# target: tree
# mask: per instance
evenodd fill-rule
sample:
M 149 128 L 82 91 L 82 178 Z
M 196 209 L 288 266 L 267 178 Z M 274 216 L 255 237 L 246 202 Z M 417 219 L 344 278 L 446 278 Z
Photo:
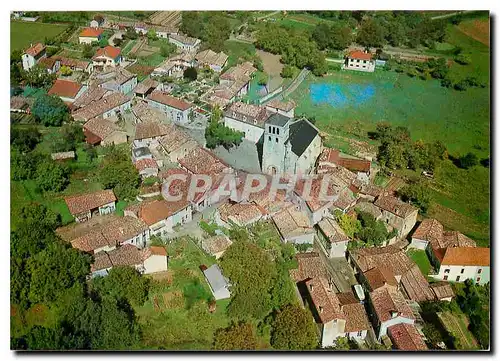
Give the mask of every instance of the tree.
M 165 43 L 160 46 L 160 53 L 163 57 L 167 58 L 175 51 L 176 47 L 176 46 L 170 43 Z
M 113 45 L 116 47 L 120 47 L 122 45 L 123 41 L 123 39 L 121 38 L 115 37 L 113 40 Z
M 428 188 L 422 183 L 415 183 L 406 186 L 398 190 L 398 194 L 402 199 L 403 201 L 410 202 L 419 207 L 421 211 L 425 214 L 429 208 L 431 201 L 431 196 Z
M 287 305 L 278 311 L 272 325 L 271 340 L 271 344 L 275 349 L 290 350 L 310 350 L 318 347 L 318 342 L 315 325 L 312 316 L 309 311 L 304 309 L 298 305 Z
M 397 47 L 405 43 L 406 37 L 406 29 L 403 23 L 399 19 L 395 19 L 390 21 L 387 27 L 387 33 L 386 38 L 391 46 Z
M 47 159 L 46 157 L 40 154 L 34 153 L 22 154 L 14 149 L 11 153 L 11 176 L 13 180 L 25 180 L 32 179 L 35 177 L 38 166 L 41 162 Z
M 52 95 L 41 95 L 36 98 L 31 110 L 36 119 L 46 126 L 60 126 L 64 121 L 68 121 L 71 117 L 69 113 L 68 107 L 64 103 L 58 96 Z
M 85 136 L 83 132 L 83 128 L 79 124 L 70 123 L 62 126 L 61 131 L 60 137 L 52 145 L 52 150 L 55 152 L 62 152 L 76 150 L 77 146 L 85 140 Z
M 138 35 L 134 28 L 135 27 L 127 27 L 125 34 L 125 37 L 129 39 L 133 40 L 138 38 Z
M 10 144 L 20 151 L 22 153 L 26 153 L 32 151 L 41 140 L 41 134 L 37 128 L 32 126 L 25 128 L 11 127 L 10 134 Z
M 294 67 L 287 65 L 285 65 L 280 75 L 284 78 L 293 78 L 295 71 Z
M 112 188 L 119 199 L 132 199 L 137 195 L 140 182 L 140 177 L 138 172 L 126 154 L 119 151 L 118 148 L 111 147 L 109 154 L 105 156 L 99 170 L 99 179 L 104 188 Z
M 214 149 L 218 146 L 222 146 L 228 150 L 234 146 L 239 146 L 241 143 L 244 136 L 244 132 L 236 131 L 230 128 L 219 122 L 222 116 L 222 112 L 219 107 L 216 106 L 212 111 L 212 113 L 209 124 L 205 131 L 206 146 L 210 149 Z
M 26 84 L 37 88 L 43 88 L 47 89 L 52 86 L 56 78 L 56 74 L 49 74 L 45 68 L 39 64 L 37 64 L 30 69 L 31 70 L 21 72 L 23 78 Z
M 71 69 L 67 66 L 61 66 L 60 71 L 61 74 L 65 76 L 68 76 L 72 74 L 73 73 Z
M 215 333 L 213 349 L 218 351 L 227 350 L 256 350 L 258 345 L 254 327 L 251 323 L 246 323 L 242 322 L 238 324 L 232 324 L 228 327 L 224 329 L 220 329 Z
M 468 169 L 473 167 L 477 165 L 478 164 L 478 160 L 477 156 L 473 153 L 470 152 L 466 154 L 460 157 L 459 156 L 458 163 L 460 168 L 464 169 Z
M 359 220 L 354 217 L 352 217 L 340 211 L 335 211 L 335 218 L 337 222 L 347 236 L 352 239 L 356 233 L 360 231 L 361 229 L 361 224 Z
M 312 37 L 318 46 L 320 50 L 329 49 L 342 50 L 346 48 L 351 44 L 352 40 L 352 33 L 351 29 L 347 26 L 342 25 L 338 23 L 334 23 L 330 25 L 326 23 L 319 23 L 315 28 L 313 32 Z
M 148 29 L 147 35 L 146 35 L 148 39 L 149 40 L 153 41 L 158 40 L 158 36 L 155 30 L 154 29 L 150 29 L 149 31 Z
M 150 284 L 149 279 L 141 276 L 138 271 L 133 268 L 125 266 L 121 266 L 117 267 L 113 267 L 109 272 L 108 276 L 95 278 L 92 282 L 93 289 L 103 297 L 110 296 L 119 300 L 121 299 L 125 299 L 133 305 L 142 306 L 146 300 L 148 295 Z
M 46 160 L 38 164 L 36 172 L 36 183 L 39 188 L 44 191 L 60 192 L 60 191 L 64 190 L 69 183 L 69 173 L 66 167 L 64 167 L 57 163 L 51 160 Z
M 258 85 L 263 86 L 267 85 L 268 80 L 268 76 L 265 72 L 261 72 L 258 76 L 257 83 L 258 81 Z
M 93 48 L 91 44 L 84 44 L 82 50 L 82 54 L 83 58 L 87 59 L 91 59 L 93 57 L 94 53 L 94 52 Z
M 183 73 L 183 78 L 189 81 L 189 82 L 194 81 L 196 80 L 198 75 L 197 72 L 196 68 L 192 67 L 189 67 L 185 69 Z
M 360 26 L 357 37 L 357 42 L 362 45 L 368 47 L 382 47 L 385 42 L 385 30 L 376 19 L 368 18 L 363 20 Z

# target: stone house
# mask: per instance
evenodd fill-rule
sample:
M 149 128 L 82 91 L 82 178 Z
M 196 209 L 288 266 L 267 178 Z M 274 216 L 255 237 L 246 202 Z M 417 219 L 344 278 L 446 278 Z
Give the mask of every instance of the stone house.
M 321 246 L 325 252 L 326 255 L 331 258 L 338 257 L 346 257 L 347 246 L 349 239 L 344 232 L 337 223 L 332 217 L 324 217 L 315 227 L 317 232 L 316 234 Z
M 397 198 L 392 196 L 380 196 L 374 203 L 382 212 L 381 220 L 389 226 L 397 230 L 399 239 L 405 238 L 415 225 L 418 213 L 418 208 L 401 201 Z
M 223 234 L 219 234 L 208 238 L 204 238 L 201 243 L 201 246 L 204 251 L 218 259 L 223 255 L 226 250 L 232 243 L 232 242 L 227 236 Z
M 84 222 L 92 218 L 92 216 L 97 214 L 102 215 L 111 213 L 115 211 L 115 206 L 116 198 L 112 190 L 102 190 L 94 192 L 80 195 L 66 197 L 65 201 L 71 214 L 75 217 L 75 222 Z
M 337 167 L 343 167 L 356 174 L 358 180 L 363 184 L 370 184 L 371 164 L 369 160 L 343 156 L 341 155 L 339 150 L 328 148 L 324 148 L 318 159 L 317 169 L 318 173 L 326 173 Z
M 215 215 L 215 221 L 219 226 L 230 228 L 234 225 L 241 227 L 245 227 L 250 226 L 264 217 L 262 210 L 253 203 L 240 203 L 226 202 L 217 208 Z
M 195 59 L 199 67 L 208 67 L 215 72 L 220 73 L 226 64 L 229 56 L 222 52 L 216 53 L 209 49 L 196 53 Z
M 315 231 L 307 215 L 300 208 L 300 207 L 293 204 L 275 214 L 271 217 L 281 237 L 283 242 L 287 243 L 289 242 L 297 244 L 312 244 L 314 240 Z
M 395 348 L 402 351 L 424 351 L 428 350 L 428 348 L 423 338 L 423 337 L 415 326 L 416 325 L 405 323 L 402 323 L 388 327 L 388 334 Z
M 46 52 L 46 46 L 41 43 L 36 43 L 35 45 L 31 44 L 31 46 L 27 49 L 26 49 L 22 55 L 22 60 L 23 70 L 27 71 L 37 64 L 40 60 L 47 57 Z
M 265 104 L 265 108 L 269 111 L 271 112 L 280 114 L 290 118 L 294 118 L 294 110 L 296 106 L 296 103 L 292 100 L 291 100 L 284 102 L 277 99 L 273 99 Z
M 143 260 L 144 274 L 150 274 L 160 272 L 164 272 L 168 270 L 168 257 L 166 249 L 164 247 L 156 246 L 151 246 L 144 251 L 142 256 Z
M 173 122 L 181 124 L 187 124 L 190 120 L 190 114 L 194 109 L 193 104 L 187 102 L 181 99 L 173 97 L 162 91 L 154 90 L 147 98 L 148 104 L 152 107 L 157 108 L 166 113 Z
M 126 132 L 117 125 L 109 120 L 100 117 L 96 117 L 89 120 L 83 125 L 83 129 L 86 140 L 87 143 L 93 145 L 101 145 L 105 146 L 113 144 L 117 145 L 118 144 L 126 143 L 128 139 Z
M 197 141 L 193 138 L 186 132 L 182 130 L 178 127 L 172 124 L 169 127 L 169 132 L 165 134 L 158 138 L 158 149 L 163 153 L 169 158 L 170 162 L 177 163 L 179 159 L 186 157 L 191 151 L 195 149 L 198 145 Z
M 181 34 L 175 34 L 173 33 L 168 35 L 168 41 L 183 50 L 192 51 L 196 51 L 201 43 L 201 40 L 196 38 L 185 36 Z
M 119 92 L 123 94 L 127 94 L 132 93 L 133 89 L 137 87 L 137 75 L 130 72 L 124 68 L 118 66 L 113 68 L 109 68 L 103 71 L 93 73 L 90 78 L 90 82 L 91 86 L 98 86 L 105 89 L 115 92 Z
M 78 109 L 72 113 L 74 120 L 84 122 L 86 122 L 91 119 L 100 116 L 105 119 L 114 116 L 120 115 L 131 108 L 131 99 L 120 93 L 111 93 L 111 94 L 94 101 Z

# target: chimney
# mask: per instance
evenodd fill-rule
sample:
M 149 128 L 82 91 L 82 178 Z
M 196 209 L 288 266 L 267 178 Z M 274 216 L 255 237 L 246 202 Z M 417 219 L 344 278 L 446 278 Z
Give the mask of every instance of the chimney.
M 311 292 L 312 290 L 313 292 L 313 286 L 312 282 L 309 286 Z
M 323 313 L 323 307 L 321 306 L 319 306 L 319 312 L 322 313 Z

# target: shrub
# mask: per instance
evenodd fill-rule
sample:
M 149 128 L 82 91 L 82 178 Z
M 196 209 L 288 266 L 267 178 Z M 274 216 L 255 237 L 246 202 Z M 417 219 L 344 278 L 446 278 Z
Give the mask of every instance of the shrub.
M 468 169 L 473 167 L 477 165 L 478 164 L 478 160 L 477 156 L 473 153 L 470 152 L 465 155 L 460 157 L 458 160 L 458 164 L 460 168 L 464 169 Z
M 456 62 L 462 65 L 467 65 L 471 63 L 471 57 L 465 54 L 460 54 L 455 57 L 455 62 Z

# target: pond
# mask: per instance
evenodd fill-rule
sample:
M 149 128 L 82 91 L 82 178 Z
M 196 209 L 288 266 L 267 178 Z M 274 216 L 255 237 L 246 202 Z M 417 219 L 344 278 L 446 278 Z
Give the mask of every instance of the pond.
M 347 107 L 354 105 L 360 105 L 370 100 L 375 94 L 375 86 L 371 85 L 349 84 L 341 84 L 329 83 L 327 84 L 311 84 L 309 90 L 312 103 L 316 105 L 322 105 L 327 104 L 337 108 Z

